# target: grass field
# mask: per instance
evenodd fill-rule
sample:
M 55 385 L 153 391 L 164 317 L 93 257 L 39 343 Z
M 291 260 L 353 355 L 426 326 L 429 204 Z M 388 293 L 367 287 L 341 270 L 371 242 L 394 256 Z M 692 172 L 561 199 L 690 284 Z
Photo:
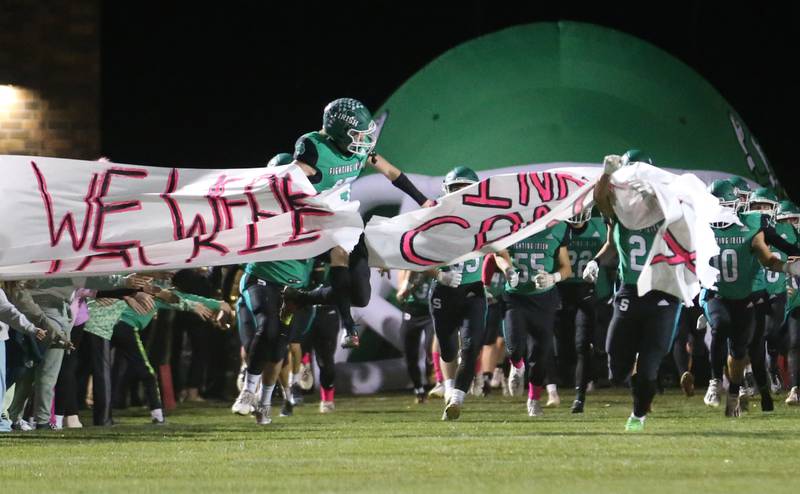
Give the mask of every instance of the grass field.
M 633 434 L 622 431 L 631 403 L 626 392 L 605 390 L 591 395 L 584 416 L 572 416 L 565 404 L 537 419 L 527 417 L 523 398 L 470 398 L 459 422 L 440 422 L 441 401 L 415 406 L 407 394 L 337 398 L 336 414 L 320 416 L 315 402 L 297 408 L 294 418 L 275 417 L 272 426 L 256 427 L 252 419 L 231 415 L 226 404 L 186 406 L 170 414 L 167 427 L 149 426 L 145 410 L 118 415 L 119 425 L 111 428 L 0 434 L 0 493 L 47 492 L 436 492 L 635 492 L 648 494 L 663 492 L 703 493 L 742 491 L 745 482 L 761 492 L 795 492 L 800 444 L 800 411 L 777 402 L 776 411 L 767 415 L 754 408 L 738 421 L 724 418 L 721 411 L 704 408 L 701 395 L 687 400 L 673 391 L 658 397 L 644 433 Z

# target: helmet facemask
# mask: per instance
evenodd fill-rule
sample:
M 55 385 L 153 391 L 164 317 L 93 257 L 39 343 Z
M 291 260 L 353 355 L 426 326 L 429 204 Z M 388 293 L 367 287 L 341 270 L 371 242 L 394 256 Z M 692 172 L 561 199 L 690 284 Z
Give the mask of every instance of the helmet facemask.
M 442 189 L 445 194 L 449 194 L 457 191 L 467 187 L 477 182 L 472 181 L 468 179 L 456 179 L 452 181 L 442 184 Z
M 587 222 L 591 219 L 592 213 L 592 207 L 587 207 L 589 208 L 584 208 L 581 212 L 563 221 L 569 224 L 573 225 L 577 225 L 582 224 Z
M 720 200 L 720 206 L 725 209 L 727 209 L 736 215 L 739 211 L 740 205 L 740 199 L 730 200 L 726 201 Z M 722 229 L 727 228 L 733 224 L 732 222 L 712 222 L 710 227 L 717 229 Z
M 777 202 L 765 198 L 757 197 L 759 198 L 754 198 L 749 201 L 746 213 L 755 213 L 765 215 L 771 219 L 775 218 L 777 207 Z M 768 206 L 762 209 L 762 205 Z
M 366 156 L 370 154 L 374 148 L 376 143 L 374 138 L 377 128 L 374 120 L 371 120 L 366 130 L 361 131 L 354 128 L 348 129 L 347 134 L 351 141 L 346 147 L 347 151 L 355 155 L 362 156 Z

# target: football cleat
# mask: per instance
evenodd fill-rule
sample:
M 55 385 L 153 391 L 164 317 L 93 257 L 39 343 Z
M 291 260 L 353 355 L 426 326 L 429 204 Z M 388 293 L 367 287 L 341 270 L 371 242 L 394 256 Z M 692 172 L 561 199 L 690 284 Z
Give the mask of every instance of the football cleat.
M 444 398 L 445 389 L 443 383 L 437 382 L 433 388 L 428 392 L 428 397 L 433 398 Z
M 755 397 L 759 391 L 755 379 L 753 372 L 749 371 L 744 374 L 744 382 L 740 389 L 744 389 L 744 394 L 748 397 Z
M 694 396 L 694 376 L 690 372 L 686 371 L 681 376 L 680 381 L 680 385 L 686 397 Z
M 785 402 L 788 406 L 800 406 L 800 392 L 797 386 L 791 388 Z
M 290 398 L 294 406 L 298 406 L 303 404 L 304 398 L 303 392 L 301 387 L 299 383 L 295 382 L 290 388 L 289 393 L 291 396 Z
M 720 406 L 720 393 L 721 383 L 719 379 L 711 379 L 704 398 L 704 402 L 707 406 L 716 408 Z
M 543 416 L 543 410 L 540 404 L 540 400 L 527 399 L 527 409 L 529 417 L 539 417 Z
M 334 401 L 320 401 L 319 410 L 320 414 L 329 414 L 334 412 L 335 410 L 335 406 Z
M 762 412 L 770 412 L 774 411 L 774 403 L 772 398 L 769 392 L 761 393 L 761 408 Z
M 271 410 L 271 405 L 260 405 L 260 404 L 255 407 L 255 411 L 254 413 L 257 425 L 268 425 L 272 422 L 270 414 Z
M 314 376 L 312 367 L 310 363 L 309 364 L 301 363 L 300 370 L 299 379 L 299 383 L 301 387 L 304 391 L 308 391 L 312 389 L 314 384 Z
M 510 371 L 508 379 L 508 388 L 510 396 L 519 396 L 523 394 L 524 384 L 524 376 L 525 370 L 524 366 L 519 368 L 517 368 L 512 365 Z
M 548 399 L 544 407 L 552 408 L 560 406 L 560 397 L 556 389 L 551 389 L 553 390 L 548 390 Z
M 289 399 L 284 398 L 282 406 L 280 412 L 280 417 L 289 417 L 293 415 L 294 403 Z
M 741 410 L 740 399 L 742 395 L 736 395 L 728 392 L 727 396 L 725 410 L 725 417 L 739 417 L 741 414 Z
M 644 432 L 644 420 L 631 416 L 627 420 L 625 427 L 626 432 Z
M 502 387 L 505 379 L 502 368 L 497 367 L 494 371 L 490 384 L 493 389 L 498 389 Z
M 238 396 L 235 402 L 231 408 L 232 413 L 245 416 L 250 414 L 256 403 L 256 395 L 246 389 L 243 389 Z
M 576 399 L 573 403 L 571 409 L 571 413 L 576 414 L 580 414 L 584 413 L 584 401 Z

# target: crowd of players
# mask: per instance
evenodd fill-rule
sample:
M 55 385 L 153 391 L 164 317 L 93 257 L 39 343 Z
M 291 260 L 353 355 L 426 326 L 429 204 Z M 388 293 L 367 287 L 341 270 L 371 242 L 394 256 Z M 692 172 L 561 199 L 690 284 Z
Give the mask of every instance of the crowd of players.
M 725 393 L 725 415 L 735 417 L 748 408 L 747 399 L 759 393 L 763 412 L 773 410 L 773 394 L 784 391 L 779 364 L 783 355 L 791 387 L 785 403 L 798 406 L 799 297 L 797 291 L 800 210 L 764 187 L 753 191 L 741 179 L 716 180 L 709 189 L 740 221 L 712 225 L 722 253 L 714 259 L 720 275 L 716 290 L 703 290 L 693 308 L 687 308 L 674 296 L 656 290 L 639 297 L 636 284 L 661 223 L 631 231 L 616 220 L 609 178 L 620 167 L 653 160 L 635 149 L 622 156 L 608 156 L 595 191 L 596 207 L 533 235 L 495 254 L 423 272 L 398 272 L 397 300 L 402 308 L 406 358 L 416 400 L 421 403 L 432 397 L 444 398 L 443 420 L 459 419 L 468 393 L 485 396 L 498 387 L 511 396 L 528 392 L 527 412 L 530 417 L 543 416 L 543 407 L 560 405 L 556 382 L 575 386 L 572 413 L 584 413 L 590 387 L 608 383 L 630 387 L 634 403 L 625 430 L 641 431 L 659 385 L 659 368 L 671 351 L 686 395 L 693 395 L 695 377 L 705 369 L 710 378 L 704 403 L 718 408 Z M 175 274 L 20 282 L 7 286 L 8 300 L 0 300 L 3 337 L 14 336 L 3 345 L 1 391 L 14 382 L 16 389 L 7 413 L 16 427 L 51 427 L 51 403 L 67 427 L 77 419 L 75 372 L 70 350 L 81 342 L 92 349 L 94 425 L 110 425 L 110 349 L 122 356 L 143 383 L 154 424 L 165 423 L 157 378 L 139 335 L 160 308 L 194 312 L 221 325 L 234 310 L 224 302 L 182 290 Z M 371 296 L 364 236 L 350 253 L 340 246 L 314 259 L 249 263 L 244 266 L 235 310 L 242 351 L 240 393 L 232 407 L 234 414 L 254 415 L 257 425 L 269 424 L 276 385 L 284 398 L 280 414 L 289 415 L 302 396 L 298 389 L 311 387 L 311 354 L 319 368 L 320 413 L 334 412 L 335 375 L 334 356 L 337 344 L 351 348 L 359 345 L 359 330 L 350 307 L 366 307 Z M 369 111 L 355 99 L 343 98 L 329 104 L 323 114 L 323 129 L 300 136 L 293 154 L 278 154 L 267 166 L 293 163 L 301 168 L 320 194 L 354 181 L 367 165 L 374 168 L 424 208 L 436 203 L 422 194 L 402 172 L 373 150 L 377 129 Z M 444 178 L 442 194 L 449 194 L 479 181 L 474 171 L 458 166 Z M 28 398 L 33 397 L 35 423 L 27 425 L 21 418 Z M 420 349 L 432 367 L 435 383 L 428 383 L 420 363 Z M 637 188 L 649 206 L 654 208 L 652 188 Z

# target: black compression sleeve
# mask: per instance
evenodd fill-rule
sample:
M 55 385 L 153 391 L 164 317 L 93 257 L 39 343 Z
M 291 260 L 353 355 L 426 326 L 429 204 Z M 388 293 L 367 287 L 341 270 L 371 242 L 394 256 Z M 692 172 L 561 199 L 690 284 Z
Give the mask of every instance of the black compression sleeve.
M 800 256 L 800 248 L 797 246 L 790 243 L 780 236 L 772 226 L 768 226 L 763 229 L 765 237 L 766 243 L 771 246 L 776 248 L 781 251 L 790 256 Z
M 421 205 L 427 201 L 427 199 L 416 187 L 404 173 L 401 173 L 399 177 L 392 182 L 394 186 L 401 190 L 417 202 L 417 204 Z

